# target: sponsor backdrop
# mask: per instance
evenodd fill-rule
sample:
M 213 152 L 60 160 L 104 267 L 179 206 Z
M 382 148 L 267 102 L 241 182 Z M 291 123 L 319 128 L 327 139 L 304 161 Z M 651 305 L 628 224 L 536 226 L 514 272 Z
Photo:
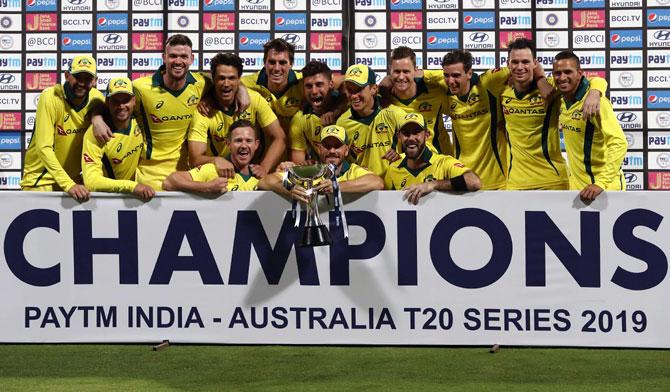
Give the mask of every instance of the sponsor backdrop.
M 0 342 L 133 342 L 160 341 L 212 343 L 484 345 L 497 344 L 513 345 L 633 347 L 670 347 L 669 281 L 668 277 L 669 227 L 661 222 L 670 212 L 665 193 L 606 193 L 588 208 L 566 192 L 491 192 L 467 195 L 431 194 L 417 208 L 402 200 L 402 192 L 373 192 L 345 203 L 350 236 L 346 241 L 330 216 L 333 246 L 295 248 L 300 234 L 287 210 L 291 205 L 271 192 L 230 193 L 213 200 L 182 194 L 160 196 L 145 205 L 136 199 L 105 195 L 82 205 L 60 194 L 0 194 L 0 232 L 5 239 L 0 261 L 0 285 L 7 300 L 0 302 Z
M 464 48 L 473 51 L 476 71 L 506 64 L 506 44 L 516 37 L 523 36 L 537 40 L 539 59 L 548 71 L 554 54 L 563 49 L 575 49 L 588 73 L 608 78 L 612 103 L 628 139 L 630 151 L 624 162 L 629 190 L 670 188 L 670 0 L 591 0 L 354 0 L 350 2 L 336 0 L 0 0 L 0 189 L 17 189 L 20 178 L 21 159 L 31 135 L 37 99 L 41 90 L 59 81 L 71 58 L 78 53 L 93 53 L 97 59 L 100 72 L 99 88 L 104 89 L 110 77 L 125 74 L 136 77 L 153 72 L 161 63 L 162 44 L 167 36 L 178 31 L 188 34 L 194 42 L 196 55 L 195 69 L 208 69 L 208 59 L 218 51 L 236 51 L 244 58 L 247 71 L 262 68 L 262 44 L 270 38 L 283 37 L 298 47 L 295 65 L 299 70 L 310 59 L 322 60 L 338 71 L 352 62 L 367 64 L 384 75 L 387 68 L 387 53 L 396 46 L 406 45 L 417 50 L 419 66 L 439 69 L 442 56 L 451 49 Z

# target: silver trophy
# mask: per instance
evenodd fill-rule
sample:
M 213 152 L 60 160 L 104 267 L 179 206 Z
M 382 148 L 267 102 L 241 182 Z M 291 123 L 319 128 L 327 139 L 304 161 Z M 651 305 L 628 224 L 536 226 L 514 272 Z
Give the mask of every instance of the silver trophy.
M 332 242 L 328 229 L 320 220 L 317 202 L 318 192 L 313 191 L 314 185 L 322 181 L 330 181 L 335 171 L 335 166 L 326 164 L 315 164 L 313 165 L 293 166 L 287 170 L 285 180 L 290 187 L 295 186 L 299 186 L 305 189 L 309 195 L 309 201 L 306 206 L 306 218 L 299 247 L 330 245 Z M 296 223 L 300 219 L 299 214 L 297 214 Z

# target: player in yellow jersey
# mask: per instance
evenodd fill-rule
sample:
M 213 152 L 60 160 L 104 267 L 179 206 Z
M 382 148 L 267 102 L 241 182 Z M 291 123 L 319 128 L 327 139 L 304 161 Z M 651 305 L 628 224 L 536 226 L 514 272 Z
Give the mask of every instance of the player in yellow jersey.
M 549 104 L 541 95 L 534 78 L 534 72 L 538 67 L 534 43 L 526 38 L 519 38 L 508 45 L 508 67 L 511 73 L 510 83 L 502 91 L 500 100 L 505 121 L 509 148 L 507 189 L 520 190 L 540 189 L 551 190 L 568 189 L 568 175 L 564 159 L 561 152 L 558 128 L 558 117 L 560 109 L 560 98 Z M 594 78 L 593 83 L 601 90 L 591 89 L 586 99 L 588 107 L 598 107 L 601 95 L 606 91 L 607 83 L 604 79 Z M 549 84 L 553 86 L 553 79 L 548 79 Z
M 320 142 L 318 146 L 319 156 L 319 162 L 326 164 L 332 164 L 337 167 L 335 175 L 341 192 L 361 193 L 383 189 L 383 179 L 372 172 L 354 163 L 350 163 L 346 160 L 349 150 L 346 129 L 336 125 L 330 125 L 323 128 L 319 134 Z M 308 201 L 307 191 L 299 186 L 295 186 L 290 190 L 285 189 L 282 181 L 283 173 L 279 172 L 264 178 L 258 185 L 258 189 L 272 190 L 279 194 L 283 194 L 304 202 Z M 312 190 L 325 194 L 333 192 L 333 181 L 324 181 Z M 280 167 L 281 172 L 296 163 L 293 162 L 284 162 Z
M 230 161 L 235 169 L 235 175 L 231 178 L 224 177 L 222 172 L 212 162 L 194 168 L 189 171 L 177 171 L 168 176 L 163 182 L 162 186 L 164 190 L 173 191 L 177 190 L 213 193 L 219 194 L 229 191 L 252 191 L 256 189 L 259 179 L 255 177 L 252 169 L 254 156 L 260 145 L 259 133 L 251 122 L 245 119 L 240 119 L 231 124 L 228 136 L 228 143 L 230 150 Z
M 401 124 L 398 135 L 399 142 L 402 143 L 404 152 L 398 160 L 392 163 L 385 175 L 384 183 L 387 190 L 405 190 L 405 196 L 411 204 L 417 204 L 421 197 L 435 190 L 446 191 L 476 191 L 480 189 L 482 183 L 477 175 L 458 160 L 451 156 L 433 153 L 427 146 L 427 142 L 430 135 L 423 117 L 416 113 L 409 113 L 404 118 Z
M 84 138 L 81 162 L 84 183 L 90 191 L 115 192 L 132 193 L 144 200 L 149 200 L 155 195 L 155 191 L 149 186 L 134 181 L 136 168 L 144 145 L 142 131 L 132 115 L 135 104 L 135 100 L 131 81 L 127 78 L 122 77 L 111 79 L 108 85 L 106 100 L 106 109 L 102 117 L 110 128 L 114 130 L 115 137 L 109 142 L 105 144 L 97 141 L 93 133 L 93 125 L 89 126 Z
M 241 57 L 231 53 L 220 53 L 213 57 L 210 63 L 215 96 L 213 101 L 214 105 L 207 117 L 196 111 L 190 125 L 188 136 L 189 162 L 192 168 L 207 163 L 214 163 L 219 171 L 226 177 L 234 178 L 235 172 L 232 163 L 225 158 L 230 152 L 227 144 L 229 129 L 232 123 L 239 119 L 245 119 L 263 130 L 266 142 L 264 155 L 260 164 L 251 166 L 255 176 L 261 178 L 278 164 L 285 150 L 285 135 L 275 115 L 267 102 L 256 91 L 249 91 L 250 104 L 245 110 L 236 113 L 237 99 L 243 67 Z
M 392 104 L 386 108 L 382 108 L 376 96 L 378 89 L 375 72 L 365 65 L 359 64 L 348 67 L 345 76 L 345 92 L 351 108 L 339 117 L 336 124 L 346 129 L 350 148 L 350 153 L 356 163 L 369 169 L 376 174 L 383 177 L 390 163 L 398 159 L 396 134 L 399 124 L 406 112 Z
M 572 51 L 563 51 L 556 55 L 553 67 L 553 75 L 561 95 L 561 112 L 559 118 L 559 126 L 564 134 L 570 172 L 570 190 L 580 190 L 580 198 L 587 203 L 593 201 L 605 190 L 625 190 L 626 185 L 621 168 L 627 149 L 627 141 L 607 97 L 601 97 L 599 114 L 588 120 L 584 117 L 583 110 L 584 100 L 590 88 L 590 83 L 583 75 L 578 57 Z
M 416 65 L 416 53 L 410 48 L 403 45 L 394 49 L 391 53 L 388 79 L 391 85 L 391 91 L 388 95 L 392 104 L 408 112 L 419 113 L 424 117 L 430 134 L 427 144 L 430 149 L 436 152 L 446 154 L 453 154 L 453 146 L 444 124 L 443 116 L 446 112 L 448 106 L 446 97 L 443 90 L 437 86 L 429 85 L 425 82 L 423 75 L 418 75 Z M 387 95 L 382 92 L 382 97 Z
M 103 103 L 104 96 L 94 87 L 96 83 L 96 62 L 91 56 L 79 55 L 72 60 L 69 70 L 65 72 L 65 83 L 45 89 L 40 95 L 32 138 L 26 153 L 21 188 L 28 191 L 64 191 L 77 200 L 84 201 L 89 198 L 89 190 L 82 184 L 81 171 L 81 156 L 83 136 L 90 123 L 90 113 Z
M 307 103 L 292 117 L 290 128 L 290 160 L 300 165 L 307 160 L 318 160 L 318 148 L 321 138 L 321 131 L 324 125 L 320 117 L 329 112 L 336 112 L 344 100 L 344 96 L 334 89 L 331 70 L 326 64 L 312 59 L 302 70 L 304 85 L 304 95 Z

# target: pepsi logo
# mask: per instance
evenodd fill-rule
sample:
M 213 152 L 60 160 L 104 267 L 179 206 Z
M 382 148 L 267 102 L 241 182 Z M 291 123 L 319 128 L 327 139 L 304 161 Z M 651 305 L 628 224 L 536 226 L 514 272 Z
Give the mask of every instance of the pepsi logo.
M 214 2 L 214 0 L 205 0 L 204 3 L 205 5 L 209 6 L 213 4 Z
M 648 21 L 651 22 L 656 22 L 657 18 L 658 18 L 657 14 L 653 13 L 650 13 L 648 16 Z
M 435 44 L 437 41 L 437 37 L 435 36 L 429 36 L 427 42 L 428 40 L 428 44 Z
M 286 20 L 282 17 L 277 17 L 276 20 L 276 25 L 280 26 L 284 25 L 285 21 Z
M 656 103 L 658 101 L 658 97 L 655 95 L 650 95 L 648 98 L 649 103 L 655 104 L 653 103 Z
M 243 45 L 247 45 L 249 42 L 249 38 L 245 36 L 244 36 L 240 38 L 240 44 Z
M 34 6 L 36 4 L 37 0 L 28 0 L 27 5 L 30 7 Z
M 618 43 L 619 42 L 621 38 L 619 34 L 613 34 L 611 37 L 611 41 L 614 43 Z
M 474 20 L 473 16 L 469 15 L 467 15 L 466 17 L 465 15 L 464 22 L 466 24 L 472 24 L 473 20 Z
M 101 18 L 98 18 L 98 24 L 99 26 L 103 26 L 106 25 L 107 21 L 107 19 L 103 17 L 99 17 Z
M 71 44 L 72 40 L 72 39 L 68 37 L 64 37 L 62 41 L 63 45 L 65 45 L 66 46 Z
M 395 5 L 399 4 L 401 0 L 392 0 L 391 3 Z

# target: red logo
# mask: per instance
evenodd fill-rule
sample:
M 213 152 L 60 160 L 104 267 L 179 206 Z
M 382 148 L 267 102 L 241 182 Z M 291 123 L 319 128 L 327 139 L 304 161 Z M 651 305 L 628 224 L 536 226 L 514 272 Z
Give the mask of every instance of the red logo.
M 99 26 L 103 26 L 106 25 L 107 21 L 108 20 L 104 17 L 100 17 L 99 19 L 98 17 L 98 24 Z
M 72 41 L 71 38 L 68 37 L 64 37 L 62 41 L 63 45 L 67 46 L 70 45 L 71 41 Z
M 5 130 L 19 130 L 23 129 L 22 121 L 20 112 L 0 112 L 0 129 Z
M 611 37 L 611 41 L 614 43 L 616 43 L 620 41 L 620 35 L 618 34 L 613 34 Z
M 276 17 L 276 25 L 280 26 L 284 25 L 285 21 L 286 20 L 282 17 L 278 17 L 277 19 Z
M 38 0 L 28 0 L 27 4 L 28 4 L 29 7 L 31 7 L 35 5 L 37 1 Z
M 428 40 L 428 44 L 435 44 L 437 41 L 437 37 L 435 36 L 429 36 L 427 42 Z
M 57 134 L 63 136 L 67 136 L 66 132 L 65 131 L 62 127 L 63 126 L 57 125 Z
M 205 0 L 205 5 L 209 5 L 208 6 L 210 5 L 215 1 L 213 0 Z
M 83 154 L 83 159 L 85 163 L 89 164 L 93 164 L 94 162 L 92 158 L 86 153 Z
M 246 36 L 244 36 L 240 38 L 240 43 L 241 45 L 245 45 L 248 44 L 249 40 L 250 39 Z
M 653 104 L 657 102 L 658 98 L 656 95 L 650 95 L 648 99 L 649 103 L 652 103 Z
M 656 22 L 657 18 L 657 14 L 653 13 L 650 13 L 648 16 L 648 21 L 651 22 Z
M 162 123 L 163 121 L 158 117 L 153 114 L 150 114 L 150 116 L 153 122 L 156 123 Z
M 465 15 L 464 22 L 466 24 L 472 24 L 474 19 L 473 16 L 469 15 L 467 15 L 466 17 Z

